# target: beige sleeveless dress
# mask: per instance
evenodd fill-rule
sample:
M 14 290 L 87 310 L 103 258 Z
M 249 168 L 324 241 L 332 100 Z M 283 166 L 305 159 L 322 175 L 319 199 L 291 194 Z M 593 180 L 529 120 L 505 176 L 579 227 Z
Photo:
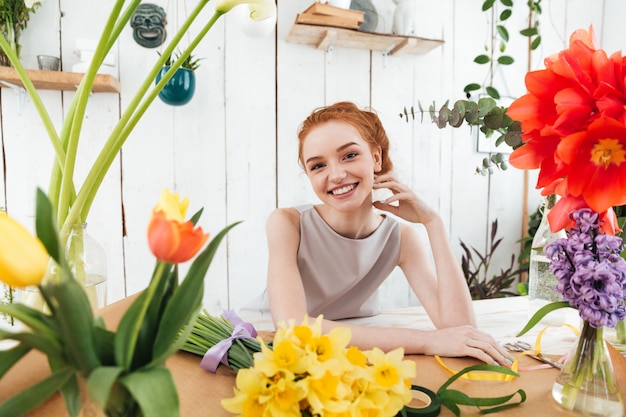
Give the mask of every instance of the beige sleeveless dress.
M 323 314 L 326 319 L 334 320 L 375 315 L 379 313 L 380 301 L 377 293 L 380 286 L 397 265 L 400 251 L 400 223 L 386 215 L 378 228 L 370 235 L 361 239 L 347 238 L 336 233 L 322 218 L 311 204 L 295 208 L 300 212 L 300 233 L 301 237 L 297 260 L 306 298 L 308 314 L 313 317 Z M 269 306 L 266 291 L 245 309 L 269 315 Z

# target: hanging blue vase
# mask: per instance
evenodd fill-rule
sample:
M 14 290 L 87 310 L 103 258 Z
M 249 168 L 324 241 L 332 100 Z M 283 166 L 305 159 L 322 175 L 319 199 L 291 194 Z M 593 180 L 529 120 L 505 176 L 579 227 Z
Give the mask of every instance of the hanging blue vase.
M 169 81 L 165 85 L 158 95 L 161 100 L 167 104 L 175 106 L 180 106 L 188 103 L 192 98 L 194 94 L 196 81 L 194 71 L 187 68 L 179 68 Z M 164 66 L 159 72 L 156 77 L 156 83 L 158 83 L 163 76 L 170 68 L 169 66 Z

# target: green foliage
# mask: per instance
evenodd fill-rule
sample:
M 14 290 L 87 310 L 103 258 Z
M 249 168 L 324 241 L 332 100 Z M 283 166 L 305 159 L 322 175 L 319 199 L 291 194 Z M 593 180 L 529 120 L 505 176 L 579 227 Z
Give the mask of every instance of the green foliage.
M 181 68 L 186 68 L 194 72 L 199 66 L 199 61 L 203 58 L 195 58 L 190 54 L 184 58 L 181 64 Z M 181 57 L 182 53 L 178 51 L 168 57 L 163 66 L 170 66 L 177 60 Z
M 497 219 L 492 222 L 488 251 L 484 255 L 474 248 L 469 248 L 463 241 L 459 242 L 464 251 L 461 262 L 462 270 L 468 286 L 472 299 L 485 299 L 498 298 L 519 295 L 514 292 L 509 290 L 522 273 L 526 271 L 520 269 L 515 269 L 515 255 L 511 255 L 511 262 L 508 268 L 500 270 L 499 274 L 495 274 L 491 276 L 489 270 L 491 262 L 495 256 L 495 252 L 502 241 L 502 238 L 496 238 L 497 232 Z M 474 259 L 475 254 L 478 260 Z
M 446 101 L 437 112 L 434 101 L 429 107 L 428 112 L 433 122 L 441 129 L 448 127 L 458 128 L 465 124 L 471 127 L 477 127 L 488 138 L 496 135 L 495 142 L 496 147 L 503 143 L 514 149 L 522 145 L 521 130 L 520 123 L 511 119 L 506 113 L 506 108 L 498 105 L 494 98 L 484 97 L 477 101 L 467 100 L 457 100 L 451 109 Z M 484 159 L 481 167 L 476 167 L 476 173 L 483 175 L 493 173 L 494 166 L 502 170 L 508 169 L 507 161 L 503 153 L 495 153 Z M 416 119 L 416 110 L 412 105 L 410 109 L 404 107 L 403 112 L 398 115 L 409 123 L 409 118 Z M 418 113 L 422 122 L 426 112 L 418 101 Z
M 474 406 L 478 408 L 481 414 L 488 414 L 493 413 L 517 406 L 525 401 L 527 397 L 524 390 L 520 389 L 509 395 L 498 397 L 472 397 L 460 391 L 448 388 L 450 385 L 465 374 L 473 371 L 486 372 L 492 372 L 519 377 L 519 374 L 504 366 L 494 365 L 481 364 L 470 366 L 463 369 L 451 377 L 438 389 L 437 394 L 442 404 L 450 410 L 456 417 L 460 417 L 461 411 L 458 405 Z M 510 402 L 517 394 L 520 398 L 518 402 Z
M 86 380 L 91 397 L 111 415 L 131 415 L 128 408 L 140 407 L 143 416 L 178 416 L 178 394 L 170 372 L 164 365 L 166 359 L 182 347 L 192 329 L 197 315 L 201 307 L 204 279 L 219 245 L 230 229 L 239 223 L 228 225 L 210 241 L 206 248 L 197 255 L 179 286 L 177 265 L 158 261 L 149 285 L 132 303 L 120 321 L 116 333 L 106 330 L 101 319 L 94 316 L 84 288 L 74 278 L 63 253 L 59 249 L 59 236 L 50 202 L 42 191 L 38 189 L 36 223 L 37 235 L 50 255 L 59 262 L 57 279 L 45 281 L 38 287 L 50 311 L 48 314 L 20 303 L 0 304 L 0 312 L 9 314 L 27 327 L 13 332 L 0 330 L 0 340 L 11 339 L 19 343 L 9 351 L 0 351 L 0 378 L 30 350 L 38 350 L 46 356 L 53 372 L 50 376 L 0 404 L 0 416 L 23 415 L 58 391 L 63 395 L 69 415 L 76 417 L 80 409 L 79 380 Z

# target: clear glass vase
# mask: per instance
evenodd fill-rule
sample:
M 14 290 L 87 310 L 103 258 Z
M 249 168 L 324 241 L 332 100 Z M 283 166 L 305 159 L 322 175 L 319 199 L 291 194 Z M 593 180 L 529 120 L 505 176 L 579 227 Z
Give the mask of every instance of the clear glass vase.
M 91 305 L 94 310 L 107 305 L 107 266 L 106 255 L 100 244 L 87 233 L 87 223 L 72 226 L 66 241 L 66 255 L 68 263 L 76 280 L 84 286 Z M 21 291 L 18 298 L 21 303 L 40 310 L 44 310 L 44 302 L 37 287 L 30 287 Z M 51 260 L 46 279 L 54 279 L 57 272 L 57 265 Z
M 552 393 L 554 399 L 566 409 L 575 411 L 585 416 L 602 417 L 622 417 L 624 413 L 623 403 L 614 372 L 610 356 L 604 338 L 604 328 L 593 328 L 587 321 L 583 321 L 582 329 L 577 341 L 570 352 L 553 386 Z
M 556 290 L 557 282 L 557 278 L 552 273 L 549 268 L 549 261 L 547 257 L 544 253 L 544 247 L 562 237 L 567 237 L 564 230 L 555 233 L 551 231 L 548 219 L 548 214 L 557 201 L 557 195 L 550 195 L 545 197 L 543 209 L 543 215 L 539 226 L 533 238 L 530 255 L 530 263 L 528 275 L 529 318 L 542 307 L 554 301 L 562 301 L 562 294 Z M 560 309 L 549 314 L 542 319 L 542 322 L 552 324 L 560 322 L 569 322 L 567 309 Z

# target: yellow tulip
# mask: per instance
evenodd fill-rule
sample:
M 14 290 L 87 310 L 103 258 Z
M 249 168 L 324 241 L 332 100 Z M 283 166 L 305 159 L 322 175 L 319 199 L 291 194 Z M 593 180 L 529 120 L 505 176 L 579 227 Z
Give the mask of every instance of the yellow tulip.
M 9 286 L 21 288 L 39 284 L 45 275 L 49 259 L 47 252 L 41 241 L 34 236 L 18 223 L 3 213 L 0 213 L 0 280 Z
M 234 7 L 243 4 L 247 4 L 249 8 L 250 18 L 256 21 L 260 21 L 271 17 L 275 15 L 277 11 L 274 0 L 217 0 L 215 8 L 216 12 L 227 13 Z

